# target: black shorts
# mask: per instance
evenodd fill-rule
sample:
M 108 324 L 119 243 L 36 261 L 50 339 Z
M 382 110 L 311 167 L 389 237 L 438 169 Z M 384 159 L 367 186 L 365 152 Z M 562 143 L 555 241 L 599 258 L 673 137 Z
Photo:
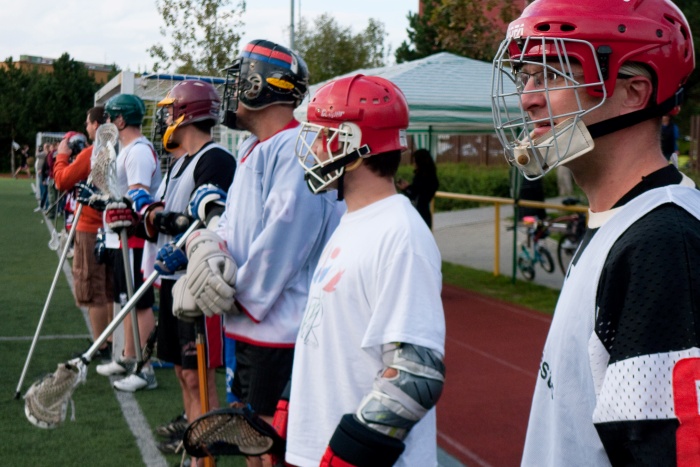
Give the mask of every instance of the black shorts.
M 255 411 L 262 415 L 273 416 L 275 412 L 277 403 L 291 376 L 294 348 L 280 348 L 264 347 L 237 341 L 236 346 L 236 368 L 231 392 L 241 401 L 250 404 Z
M 109 249 L 110 261 L 113 265 L 114 275 L 113 273 L 114 297 L 115 302 L 121 303 L 121 298 L 128 297 L 125 272 L 121 249 Z M 132 273 L 134 284 L 134 293 L 138 290 L 144 282 L 141 266 L 143 252 L 143 248 L 131 248 L 133 265 Z M 153 288 L 151 285 L 136 303 L 136 309 L 146 309 L 151 308 L 155 302 L 155 297 Z
M 172 296 L 172 290 L 176 281 L 168 279 L 161 279 L 157 334 L 157 357 L 161 360 L 181 366 L 185 369 L 197 370 L 198 366 L 196 347 L 196 332 L 194 324 L 180 320 L 172 314 L 173 301 Z M 221 316 L 206 318 L 206 337 L 207 367 L 212 368 L 223 366 L 223 328 Z

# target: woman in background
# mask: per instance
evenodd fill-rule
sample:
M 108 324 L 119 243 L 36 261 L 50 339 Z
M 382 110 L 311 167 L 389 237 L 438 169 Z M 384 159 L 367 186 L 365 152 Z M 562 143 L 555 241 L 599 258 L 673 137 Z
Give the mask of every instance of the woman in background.
M 425 149 L 418 149 L 413 154 L 414 166 L 415 166 L 413 182 L 409 184 L 406 180 L 401 179 L 397 180 L 397 186 L 412 202 L 428 226 L 432 229 L 432 221 L 431 204 L 439 185 L 435 163 L 429 151 Z

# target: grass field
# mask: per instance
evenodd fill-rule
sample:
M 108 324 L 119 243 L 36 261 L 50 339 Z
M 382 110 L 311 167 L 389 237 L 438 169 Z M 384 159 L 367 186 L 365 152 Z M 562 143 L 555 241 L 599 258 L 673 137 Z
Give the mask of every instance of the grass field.
M 0 235 L 0 330 L 0 370 L 3 376 L 0 381 L 0 457 L 7 465 L 52 466 L 86 465 L 92 466 L 157 465 L 179 465 L 179 456 L 160 457 L 154 447 L 153 429 L 173 417 L 182 410 L 179 387 L 170 368 L 156 370 L 159 385 L 158 389 L 117 397 L 107 378 L 97 374 L 91 364 L 86 384 L 77 388 L 73 396 L 76 420 L 54 430 L 42 430 L 34 427 L 25 419 L 23 401 L 14 399 L 15 390 L 58 263 L 58 255 L 47 247 L 50 235 L 41 215 L 33 212 L 36 202 L 28 180 L 5 179 L 0 179 L 0 219 L 4 220 Z M 75 306 L 67 280 L 61 276 L 52 299 L 27 376 L 21 389 L 22 393 L 41 375 L 55 370 L 57 364 L 70 359 L 74 352 L 84 350 L 89 346 L 87 326 L 82 312 Z M 499 298 L 511 301 L 549 313 L 553 310 L 557 292 L 534 284 L 518 282 L 514 285 L 505 277 L 494 279 L 490 273 L 444 264 L 444 281 Z M 135 403 L 145 417 L 145 425 L 137 427 L 135 435 L 128 424 L 119 400 L 126 400 L 127 404 Z M 220 459 L 219 466 L 244 466 L 240 458 Z M 217 380 L 223 400 L 223 372 Z
M 86 384 L 78 387 L 73 395 L 76 420 L 54 430 L 44 430 L 33 427 L 25 418 L 23 401 L 13 398 L 58 262 L 58 254 L 47 247 L 50 235 L 41 215 L 33 212 L 36 203 L 29 181 L 2 178 L 0 182 L 0 218 L 4 219 L 0 235 L 0 314 L 0 404 L 0 458 L 9 466 L 62 466 L 77 465 L 96 466 L 153 465 L 179 465 L 180 457 L 173 455 L 158 459 L 159 452 L 146 463 L 141 450 L 154 450 L 154 438 L 150 434 L 156 426 L 170 420 L 182 410 L 179 386 L 171 369 L 156 369 L 159 387 L 155 390 L 137 393 L 133 396 L 121 393 L 119 398 L 135 402 L 143 413 L 147 424 L 134 434 L 128 425 L 119 402 L 107 378 L 97 374 L 94 369 L 95 364 L 90 365 Z M 34 381 L 44 374 L 54 371 L 57 364 L 70 359 L 73 353 L 86 350 L 90 343 L 87 325 L 80 309 L 75 306 L 67 280 L 61 275 L 50 304 L 32 360 L 21 390 L 22 395 Z M 243 466 L 242 459 L 228 458 L 220 461 L 218 465 Z M 223 401 L 223 373 L 217 376 Z

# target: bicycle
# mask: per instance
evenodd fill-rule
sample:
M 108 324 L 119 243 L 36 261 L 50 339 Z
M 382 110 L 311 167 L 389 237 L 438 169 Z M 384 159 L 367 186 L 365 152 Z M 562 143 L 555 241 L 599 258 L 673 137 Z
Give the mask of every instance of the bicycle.
M 557 257 L 558 263 L 563 274 L 566 275 L 570 263 L 582 240 L 586 230 L 586 215 L 580 212 L 576 212 L 567 215 L 558 217 L 548 221 L 551 227 L 556 227 L 561 226 L 562 234 L 558 241 L 557 248 Z M 562 201 L 564 205 L 569 206 L 579 204 L 580 200 L 573 198 L 567 198 Z
M 552 273 L 555 267 L 552 255 L 542 241 L 549 235 L 549 222 L 541 220 L 532 216 L 527 216 L 523 218 L 523 222 L 527 227 L 527 240 L 520 245 L 520 251 L 517 262 L 518 268 L 525 279 L 532 281 L 535 276 L 535 265 L 539 264 L 547 273 Z

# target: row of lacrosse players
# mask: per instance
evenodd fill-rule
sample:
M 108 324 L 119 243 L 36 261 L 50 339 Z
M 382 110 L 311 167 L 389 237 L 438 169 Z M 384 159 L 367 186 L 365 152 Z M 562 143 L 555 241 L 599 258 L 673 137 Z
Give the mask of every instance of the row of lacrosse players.
M 407 142 L 408 106 L 401 90 L 385 79 L 359 75 L 334 81 L 321 88 L 311 100 L 308 123 L 299 123 L 293 113 L 307 94 L 309 73 L 299 54 L 265 39 L 249 42 L 228 70 L 223 100 L 206 81 L 188 80 L 176 84 L 158 105 L 163 146 L 171 155 L 162 181 L 158 156 L 139 128 L 146 108 L 137 96 L 121 94 L 88 113 L 86 125 L 92 140 L 100 124 L 111 121 L 119 130 L 119 150 L 116 160 L 118 198 L 100 191 L 95 185 L 76 182 L 89 178 L 92 145 L 62 170 L 67 172 L 60 189 L 79 188 L 78 200 L 91 215 L 84 230 L 80 218 L 76 240 L 76 290 L 85 289 L 77 301 L 90 308 L 95 338 L 109 321 L 112 300 L 123 306 L 127 299 L 118 233 L 126 230 L 135 291 L 152 270 L 159 272 L 157 358 L 173 364 L 182 388 L 184 415 L 155 430 L 171 438 L 159 446 L 168 452 L 182 436 L 186 423 L 201 415 L 200 389 L 208 391 L 211 410 L 219 406 L 213 369 L 225 364 L 228 404 L 249 406 L 288 439 L 286 461 L 296 465 L 360 465 L 381 453 L 384 462 L 426 466 L 436 460 L 435 406 L 444 381 L 444 320 L 441 299 L 440 255 L 430 231 L 407 199 L 395 192 L 394 177 Z M 151 364 L 137 365 L 130 319 L 125 319 L 125 347 L 96 368 L 101 375 L 125 375 L 113 383 L 116 389 L 130 391 L 157 387 Z M 211 128 L 218 123 L 251 133 L 234 156 L 211 139 Z M 153 291 L 148 291 L 136 303 L 141 347 L 145 346 L 155 326 Z M 196 333 L 206 334 L 207 389 L 198 386 Z M 182 249 L 174 243 L 195 221 L 203 226 L 189 235 Z M 268 455 L 247 458 L 248 465 L 270 464 L 278 460 Z M 105 223 L 105 249 L 97 229 Z M 105 345 L 100 356 L 112 355 Z

